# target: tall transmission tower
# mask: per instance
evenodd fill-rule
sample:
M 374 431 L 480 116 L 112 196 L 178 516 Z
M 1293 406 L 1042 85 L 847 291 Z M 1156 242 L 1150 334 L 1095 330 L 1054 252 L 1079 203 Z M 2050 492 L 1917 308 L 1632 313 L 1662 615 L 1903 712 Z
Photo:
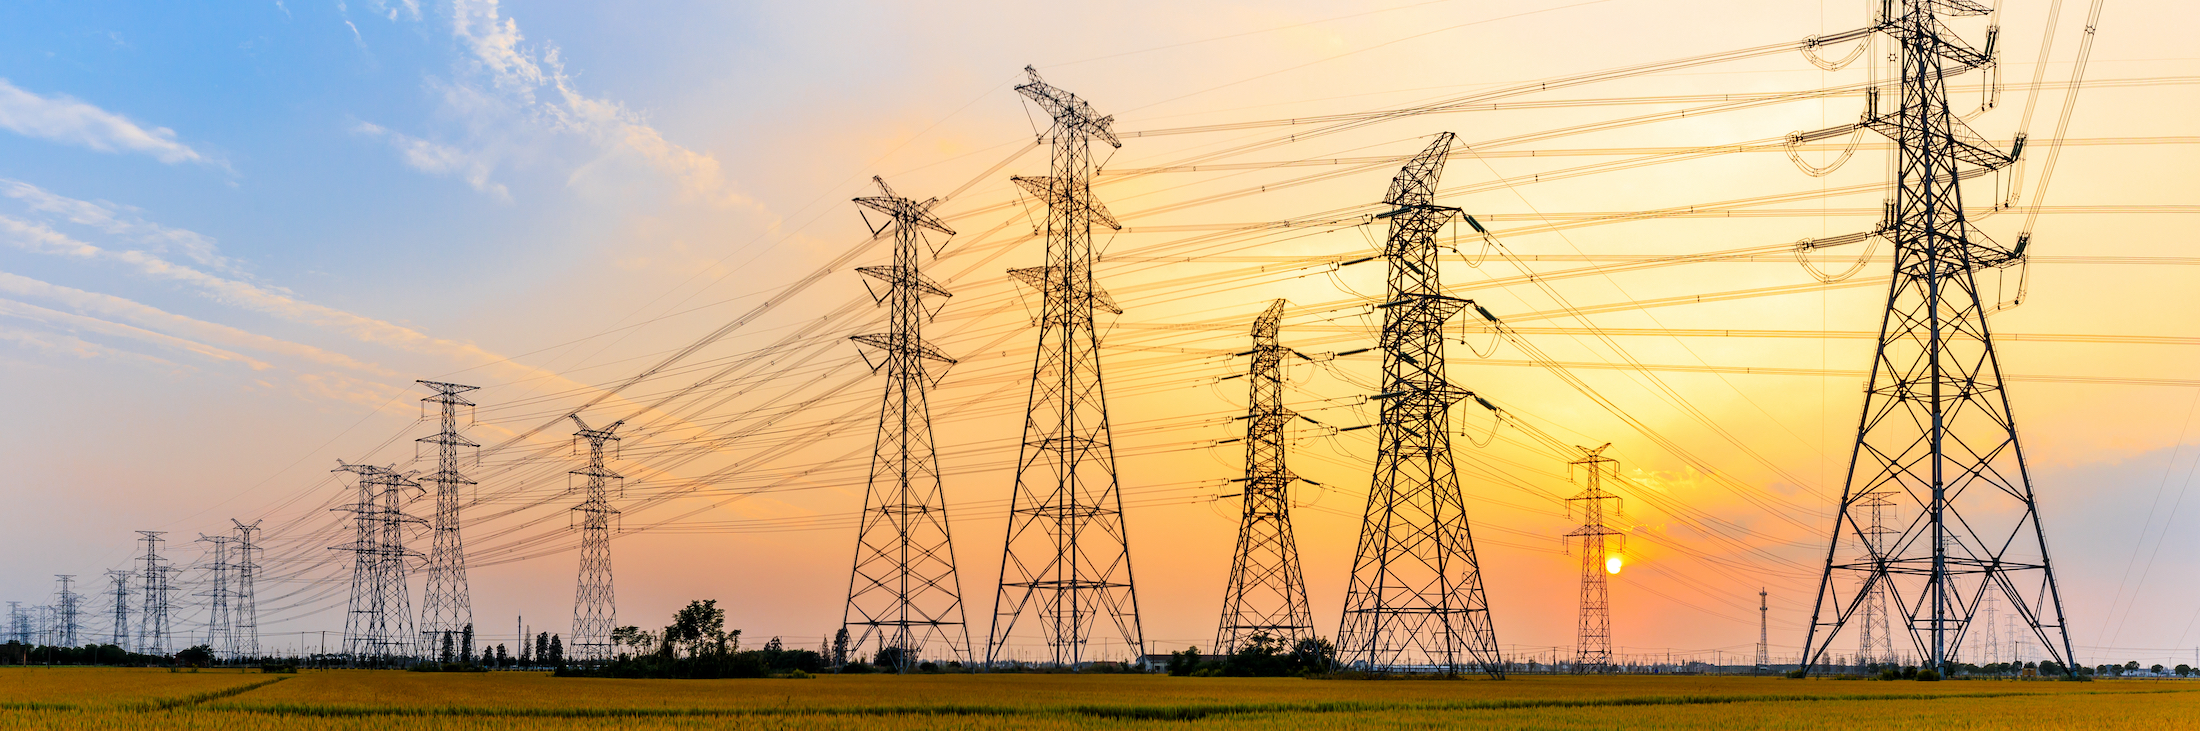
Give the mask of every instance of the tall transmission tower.
M 257 622 L 255 581 L 258 570 L 255 554 L 258 549 L 254 536 L 260 529 L 258 519 L 248 524 L 232 518 L 237 533 L 233 542 L 235 558 L 232 564 L 231 619 L 233 644 L 232 657 L 255 658 L 260 656 Z
M 1804 669 L 1819 663 L 1872 590 L 1885 585 L 1924 664 L 1946 674 L 1985 593 L 1999 593 L 2052 657 L 2072 673 L 2073 651 L 2025 459 L 1977 283 L 1977 271 L 2022 262 L 2029 234 L 2003 249 L 1965 218 L 1960 180 L 2013 163 L 2023 148 L 2021 136 L 2008 154 L 1995 149 L 1951 112 L 1946 77 L 1994 64 L 1992 30 L 1985 51 L 1970 48 L 1944 22 L 1944 16 L 1983 16 L 1992 10 L 1967 0 L 1898 0 L 1874 28 L 1899 46 L 1901 95 L 1893 110 L 1882 112 L 1875 94 L 1861 124 L 1895 142 L 1895 193 L 1881 231 L 1896 247 L 1894 274 L 1852 459 L 1804 647 Z M 1920 508 L 1883 551 L 1858 550 L 1860 496 L 1880 490 L 1891 493 Z
M 440 430 L 435 434 L 415 441 L 435 446 L 438 468 L 422 480 L 432 485 L 436 509 L 430 525 L 432 542 L 426 568 L 428 575 L 424 593 L 420 629 L 424 648 L 446 635 L 455 636 L 472 623 L 470 596 L 460 522 L 463 489 L 476 483 L 460 472 L 461 450 L 480 446 L 459 434 L 459 408 L 475 406 L 461 395 L 479 387 L 422 380 L 416 382 L 436 391 L 422 402 L 437 405 Z
M 56 622 L 55 627 L 56 646 L 73 648 L 79 646 L 80 626 L 80 597 L 70 588 L 74 575 L 55 575 L 60 585 L 57 599 L 54 609 Z
M 1029 81 L 1015 88 L 1049 114 L 1054 122 L 1043 135 L 1051 144 L 1051 174 L 1047 177 L 1017 177 L 1013 180 L 1045 203 L 1046 266 L 1011 271 L 1011 276 L 1041 292 L 1040 335 L 1034 363 L 995 610 L 986 653 L 987 663 L 1000 659 L 1014 627 L 1028 608 L 1037 611 L 1053 665 L 1074 667 L 1088 659 L 1086 644 L 1095 625 L 1103 615 L 1114 625 L 1132 661 L 1145 653 L 1104 391 L 1094 310 L 1122 311 L 1093 281 L 1093 226 L 1121 228 L 1089 189 L 1096 166 L 1091 150 L 1094 139 L 1120 148 L 1109 116 L 1099 116 L 1085 100 L 1046 83 L 1028 66 Z
M 169 576 L 171 568 L 159 554 L 162 531 L 139 531 L 145 546 L 140 583 L 143 591 L 140 613 L 138 652 L 156 657 L 168 655 L 170 601 Z
M 582 540 L 572 639 L 565 645 L 568 657 L 584 662 L 603 662 L 611 658 L 610 635 L 615 626 L 615 600 L 611 557 L 609 545 L 612 520 L 620 513 L 609 503 L 609 482 L 623 477 L 606 469 L 605 445 L 618 440 L 615 432 L 623 420 L 600 430 L 592 429 L 576 414 L 570 414 L 579 430 L 575 435 L 588 443 L 589 459 L 587 467 L 569 473 L 585 478 L 585 502 L 571 509 L 580 513 Z
M 1890 664 L 1895 662 L 1889 605 L 1889 584 L 1882 582 L 1864 586 L 1872 580 L 1867 576 L 1860 581 L 1859 660 L 1861 665 Z M 1865 493 L 1858 502 L 1868 517 L 1868 523 L 1860 532 L 1860 538 L 1871 555 L 1886 555 L 1889 546 L 1888 539 L 1897 532 L 1885 527 L 1895 508 L 1889 490 L 1879 490 Z
M 1444 132 L 1395 176 L 1384 202 L 1397 208 L 1383 215 L 1392 221 L 1384 252 L 1388 283 L 1380 345 L 1384 351 L 1381 411 L 1376 465 L 1337 638 L 1341 663 L 1373 672 L 1456 672 L 1476 666 L 1493 677 L 1503 678 L 1503 665 L 1464 508 L 1451 448 L 1450 405 L 1472 395 L 1446 378 L 1442 324 L 1471 302 L 1442 294 L 1434 235 L 1459 211 L 1434 204 L 1435 188 L 1455 135 Z
M 209 599 L 206 643 L 218 657 L 226 659 L 234 657 L 234 628 L 230 602 L 232 591 L 230 582 L 232 566 L 228 551 L 232 537 L 225 535 L 209 536 L 202 534 L 197 541 L 211 543 L 210 560 L 207 566 L 209 590 L 198 595 Z
M 1607 444 L 1594 449 L 1580 448 L 1584 457 L 1569 463 L 1570 467 L 1580 467 L 1587 474 L 1584 491 L 1568 500 L 1569 504 L 1578 503 L 1583 507 L 1583 525 L 1568 535 L 1582 540 L 1582 558 L 1576 658 L 1572 670 L 1577 673 L 1613 671 L 1608 582 L 1607 541 L 1615 537 L 1624 543 L 1625 535 L 1606 526 L 1605 500 L 1618 501 L 1619 497 L 1603 490 L 1602 481 L 1608 471 L 1617 478 L 1617 461 L 1601 455 L 1611 444 Z
M 128 603 L 130 570 L 110 570 L 105 572 L 113 585 L 113 594 L 111 599 L 112 621 L 109 643 L 119 648 L 127 648 L 130 636 Z
M 929 409 L 928 391 L 935 378 L 927 371 L 927 361 L 938 363 L 942 369 L 956 362 L 922 338 L 922 326 L 936 311 L 925 308 L 924 296 L 952 296 L 921 273 L 918 246 L 927 230 L 950 237 L 956 233 L 929 211 L 939 200 L 918 201 L 897 196 L 882 179 L 874 177 L 882 195 L 853 199 L 861 206 L 884 214 L 887 219 L 871 229 L 874 237 L 893 229 L 894 260 L 891 265 L 859 268 L 858 272 L 886 283 L 887 291 L 878 298 L 889 310 L 889 333 L 852 336 L 856 343 L 879 350 L 887 380 L 842 625 L 856 630 L 856 648 L 875 641 L 880 650 L 890 649 L 895 671 L 908 672 L 920 658 L 938 650 L 956 661 L 972 661 L 966 614 L 954 556 Z
M 408 562 L 421 555 L 404 547 L 405 529 L 426 522 L 403 512 L 404 503 L 421 492 L 421 486 L 409 476 L 385 467 L 339 463 L 338 471 L 357 474 L 357 501 L 333 510 L 353 513 L 356 521 L 354 541 L 331 548 L 354 553 L 354 563 L 344 640 L 346 653 L 352 665 L 387 665 L 416 653 L 408 588 Z
M 1256 319 L 1252 328 L 1253 349 L 1241 354 L 1252 358 L 1248 401 L 1245 474 L 1239 481 L 1243 482 L 1241 522 L 1213 652 L 1228 655 L 1259 634 L 1274 638 L 1287 648 L 1314 635 L 1311 612 L 1292 527 L 1288 489 L 1296 477 L 1288 468 L 1284 428 L 1299 415 L 1283 405 L 1282 362 L 1287 355 L 1301 355 L 1281 344 L 1279 336 L 1285 301 L 1278 298 Z
M 1761 586 L 1760 593 L 1760 637 L 1756 647 L 1756 651 L 1753 672 L 1760 674 L 1770 671 L 1769 641 L 1768 626 L 1768 591 Z
M 32 629 L 30 619 L 21 609 L 21 601 L 8 601 L 8 632 L 10 640 L 20 645 L 30 645 L 32 641 Z

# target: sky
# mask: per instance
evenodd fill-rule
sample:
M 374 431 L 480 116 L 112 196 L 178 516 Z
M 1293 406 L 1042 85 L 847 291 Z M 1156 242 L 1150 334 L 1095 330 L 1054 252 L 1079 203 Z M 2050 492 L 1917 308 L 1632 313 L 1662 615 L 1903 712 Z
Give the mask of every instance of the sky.
M 267 572 L 259 589 L 263 645 L 310 648 L 343 627 L 347 583 L 338 459 L 425 470 L 420 379 L 479 385 L 466 433 L 482 445 L 464 512 L 474 613 L 488 640 L 571 627 L 577 548 L 570 411 L 598 424 L 628 419 L 611 468 L 625 475 L 614 555 L 620 624 L 656 625 L 691 599 L 717 599 L 746 638 L 810 646 L 838 625 L 882 384 L 847 337 L 884 328 L 855 268 L 888 260 L 849 198 L 875 193 L 874 176 L 935 208 L 955 230 L 925 266 L 951 292 L 925 335 L 957 360 L 932 399 L 963 594 L 975 636 L 989 623 L 1032 350 L 1032 299 L 1004 271 L 1043 261 L 1013 175 L 1045 175 L 1044 117 L 1014 91 L 1027 65 L 1115 118 L 1095 191 L 1126 228 L 1102 237 L 1098 279 L 1126 311 L 1103 319 L 1108 390 L 1144 632 L 1156 652 L 1211 643 L 1237 520 L 1228 479 L 1242 475 L 1241 424 L 1247 327 L 1272 299 L 1289 299 L 1282 341 L 1317 356 L 1373 346 L 1380 264 L 1341 265 L 1380 246 L 1377 202 L 1398 164 L 1442 131 L 1459 135 L 1439 197 L 1489 226 L 1503 249 L 1447 228 L 1444 280 L 1516 326 L 1540 356 L 1461 324 L 1450 347 L 1451 377 L 1512 414 L 1457 410 L 1464 487 L 1500 641 L 1525 658 L 1571 648 L 1579 559 L 1566 549 L 1568 468 L 1533 432 L 1619 459 L 1627 567 L 1613 579 L 1614 641 L 1624 656 L 1730 657 L 1754 650 L 1761 587 L 1775 656 L 1798 652 L 1846 467 L 1888 276 L 1888 246 L 1857 243 L 1793 255 L 1796 241 L 1869 230 L 1890 171 L 1883 140 L 1843 134 L 1782 155 L 1786 135 L 1855 121 L 1884 42 L 1831 71 L 1792 48 L 1801 39 L 1864 26 L 1870 4 L 1697 2 L 1122 3 L 1115 5 L 280 1 L 201 7 L 23 1 L 0 10 L 0 370 L 6 386 L 9 529 L 0 533 L 0 599 L 46 605 L 62 573 L 90 591 L 139 552 L 136 530 L 162 530 L 187 582 L 204 578 L 205 542 L 237 520 L 264 520 Z M 2109 3 L 2095 25 L 2083 90 L 2065 110 L 2084 8 L 2029 1 L 2000 8 L 1999 71 L 1953 78 L 1953 103 L 1987 141 L 2029 135 L 2025 164 L 1964 183 L 1982 232 L 2002 243 L 2030 231 L 2030 264 L 1981 276 L 2075 642 L 2083 661 L 2192 662 L 2200 642 L 2200 591 L 2178 540 L 2200 528 L 2200 505 L 2184 509 L 2200 458 L 2200 258 L 2191 257 L 2200 65 L 2181 29 L 2200 21 L 2190 3 Z M 1369 433 L 1300 426 L 1293 443 L 1295 521 L 1317 628 L 1334 634 L 1374 448 Z M 1292 365 L 1287 403 L 1331 428 L 1371 423 L 1377 361 L 1348 356 Z M 1330 131 L 1324 116 L 1366 113 L 1744 49 L 1763 51 Z M 1722 261 L 1631 267 L 1645 258 L 1746 250 Z M 187 598 L 184 632 L 203 632 L 203 599 Z M 1850 54 L 1845 42 L 1818 49 L 1825 67 Z M 1985 19 L 1953 24 L 1976 43 Z

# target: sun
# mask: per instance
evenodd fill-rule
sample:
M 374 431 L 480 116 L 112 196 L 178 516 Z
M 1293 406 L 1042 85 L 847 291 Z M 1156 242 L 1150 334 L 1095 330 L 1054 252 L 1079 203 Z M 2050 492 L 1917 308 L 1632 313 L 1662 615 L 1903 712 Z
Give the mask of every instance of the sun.
M 1608 573 L 1612 574 L 1616 574 L 1620 572 L 1623 562 L 1621 556 L 1609 556 L 1605 562 L 1605 568 Z

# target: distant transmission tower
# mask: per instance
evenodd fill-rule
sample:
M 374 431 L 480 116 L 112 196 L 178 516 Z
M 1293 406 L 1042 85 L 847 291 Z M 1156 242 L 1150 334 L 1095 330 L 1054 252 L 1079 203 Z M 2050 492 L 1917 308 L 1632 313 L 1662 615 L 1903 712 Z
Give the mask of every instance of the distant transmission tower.
M 1761 586 L 1760 593 L 1760 638 L 1757 644 L 1754 667 L 1754 672 L 1760 674 L 1770 671 L 1771 667 L 1769 652 L 1768 629 L 1768 592 Z
M 233 564 L 231 620 L 234 646 L 233 657 L 258 658 L 260 654 L 257 620 L 255 583 L 258 567 L 255 555 L 258 547 L 253 535 L 259 531 L 260 520 L 248 524 L 232 518 L 237 534 L 233 543 L 235 554 Z
M 140 610 L 138 653 L 158 657 L 167 655 L 170 636 L 169 620 L 171 599 L 168 579 L 171 568 L 159 554 L 162 531 L 138 531 L 143 538 L 145 548 L 140 582 L 143 592 Z
M 1859 665 L 1891 664 L 1895 662 L 1890 619 L 1888 583 L 1872 583 L 1869 576 L 1860 581 L 1859 594 L 1861 600 L 1859 624 Z M 1868 525 L 1858 533 L 1868 553 L 1875 556 L 1888 555 L 1888 537 L 1898 533 L 1885 526 L 1895 507 L 1888 490 L 1866 492 L 1858 502 L 1868 515 Z
M 207 567 L 209 575 L 209 590 L 199 595 L 209 599 L 206 643 L 219 658 L 228 659 L 234 657 L 234 628 L 230 602 L 232 591 L 230 582 L 232 565 L 228 553 L 231 537 L 226 535 L 209 536 L 202 534 L 197 541 L 211 543 L 210 561 Z
M 421 554 L 404 547 L 405 527 L 426 522 L 403 512 L 407 488 L 417 496 L 422 487 L 413 479 L 384 466 L 341 464 L 337 470 L 357 474 L 357 502 L 334 510 L 353 513 L 357 523 L 353 542 L 331 548 L 355 554 L 345 633 L 345 652 L 353 665 L 388 665 L 416 654 L 408 591 L 408 562 Z
M 428 574 L 423 600 L 420 631 L 424 648 L 440 641 L 441 636 L 456 636 L 473 622 L 460 523 L 460 510 L 464 488 L 475 483 L 460 472 L 461 449 L 479 447 L 459 433 L 459 408 L 475 406 L 461 395 L 479 387 L 421 380 L 416 382 L 436 391 L 421 401 L 438 406 L 440 431 L 415 441 L 436 447 L 437 469 L 422 481 L 432 484 L 436 510 L 431 523 L 432 543 L 426 568 Z
M 1241 521 L 1217 637 L 1211 649 L 1217 654 L 1230 654 L 1257 635 L 1270 636 L 1287 648 L 1314 636 L 1311 612 L 1292 527 L 1288 488 L 1297 477 L 1288 470 L 1284 428 L 1299 415 L 1283 405 L 1283 381 L 1281 365 L 1286 355 L 1299 355 L 1280 343 L 1279 335 L 1285 300 L 1277 299 L 1256 320 L 1252 329 L 1253 349 L 1243 354 L 1252 356 L 1247 414 L 1246 469 L 1243 481 Z
M 1999 592 L 2054 659 L 2072 673 L 2073 651 L 2026 464 L 1977 283 L 1977 271 L 2022 262 L 2029 234 L 2005 250 L 1966 221 L 1960 180 L 2011 164 L 2023 148 L 2021 137 L 2008 154 L 1994 149 L 1951 112 L 1946 77 L 1994 64 L 1991 40 L 1984 51 L 1967 47 L 1939 16 L 1984 15 L 1992 9 L 1965 0 L 1900 0 L 1875 27 L 1898 43 L 1902 85 L 1898 106 L 1882 114 L 1875 94 L 1861 124 L 1895 142 L 1895 193 L 1881 233 L 1896 244 L 1894 274 L 1854 452 L 1804 648 L 1803 668 L 1818 664 L 1873 589 L 1886 586 L 1924 663 L 1946 675 L 1985 593 Z M 1882 552 L 1854 549 L 1862 525 L 1861 496 L 1882 491 L 1905 497 L 1921 511 Z
M 1449 406 L 1472 395 L 1446 379 L 1442 326 L 1470 302 L 1442 294 L 1434 235 L 1459 211 L 1434 203 L 1436 185 L 1455 135 L 1445 132 L 1396 175 L 1383 202 L 1397 208 L 1383 214 L 1391 223 L 1384 254 L 1389 266 L 1381 345 L 1384 352 L 1383 390 L 1373 397 L 1381 402 L 1378 455 L 1338 634 L 1338 657 L 1347 666 L 1375 672 L 1456 672 L 1476 667 L 1498 679 L 1504 672 L 1454 464 L 1450 440 Z
M 128 581 L 132 572 L 125 570 L 111 570 L 104 572 L 113 584 L 113 593 L 111 601 L 112 619 L 110 643 L 119 648 L 127 649 L 130 636 L 128 603 L 129 593 Z
M 19 601 L 8 601 L 8 632 L 10 640 L 20 645 L 30 645 L 32 641 L 32 629 L 29 616 L 23 612 Z
M 53 644 L 57 646 L 74 648 L 80 646 L 80 597 L 71 589 L 72 575 L 55 575 L 60 585 L 57 601 L 54 607 L 56 622 L 56 640 Z
M 619 513 L 609 502 L 609 481 L 623 479 L 605 467 L 605 446 L 619 439 L 614 433 L 624 421 L 616 422 L 601 430 L 592 429 L 575 413 L 571 417 L 579 429 L 576 435 L 588 442 L 589 462 L 586 468 L 570 472 L 586 478 L 586 499 L 572 510 L 581 513 L 582 542 L 572 639 L 566 643 L 567 657 L 584 662 L 603 662 L 611 658 L 610 634 L 615 627 L 615 602 L 611 556 L 609 545 L 612 520 Z
M 1587 476 L 1584 491 L 1569 499 L 1569 504 L 1579 502 L 1583 510 L 1583 525 L 1568 535 L 1582 540 L 1582 569 L 1576 655 L 1573 670 L 1577 673 L 1613 671 L 1610 629 L 1610 607 L 1607 580 L 1607 540 L 1615 536 L 1624 543 L 1625 535 L 1606 526 L 1604 501 L 1619 501 L 1619 497 L 1604 491 L 1601 483 L 1607 471 L 1617 478 L 1617 462 L 1600 454 L 1611 445 L 1608 443 L 1595 449 L 1581 448 L 1584 457 L 1568 464 L 1583 468 Z
M 894 263 L 858 269 L 889 287 L 880 300 L 889 306 L 889 333 L 852 336 L 857 343 L 878 349 L 888 378 L 843 618 L 844 627 L 856 628 L 855 648 L 876 640 L 878 649 L 894 648 L 894 670 L 907 672 L 936 649 L 955 661 L 972 661 L 967 623 L 954 556 L 929 410 L 927 360 L 951 367 L 955 362 L 921 337 L 922 326 L 935 311 L 925 309 L 924 296 L 952 296 L 921 273 L 918 248 L 926 229 L 949 237 L 956 233 L 930 212 L 937 199 L 920 202 L 896 196 L 882 179 L 874 178 L 883 195 L 854 199 L 858 204 L 885 214 L 887 219 L 872 229 L 874 237 L 893 228 Z
M 999 660 L 1013 628 L 1028 607 L 1037 611 L 1053 665 L 1074 667 L 1087 660 L 1086 643 L 1096 622 L 1103 616 L 1113 623 L 1132 661 L 1145 654 L 1102 377 L 1095 310 L 1122 311 L 1093 281 L 1094 249 L 1091 234 L 1095 223 L 1114 229 L 1121 228 L 1089 189 L 1096 166 L 1091 149 L 1093 139 L 1119 148 L 1122 144 L 1110 130 L 1113 118 L 1098 115 L 1086 101 L 1045 82 L 1028 66 L 1029 81 L 1015 88 L 1051 115 L 1051 176 L 1013 179 L 1045 204 L 1046 266 L 1014 270 L 1010 274 L 1041 293 L 1040 328 L 995 610 L 986 653 L 987 663 Z

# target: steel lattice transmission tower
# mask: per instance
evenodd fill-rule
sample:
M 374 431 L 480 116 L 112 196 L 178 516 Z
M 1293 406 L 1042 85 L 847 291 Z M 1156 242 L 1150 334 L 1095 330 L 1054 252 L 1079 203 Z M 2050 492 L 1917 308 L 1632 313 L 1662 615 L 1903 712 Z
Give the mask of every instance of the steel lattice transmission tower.
M 1580 448 L 1584 457 L 1569 463 L 1570 467 L 1580 467 L 1587 475 L 1582 493 L 1568 499 L 1569 504 L 1578 503 L 1582 506 L 1583 525 L 1567 535 L 1581 540 L 1582 556 L 1577 643 L 1573 672 L 1610 672 L 1613 668 L 1607 560 L 1607 542 L 1615 537 L 1624 542 L 1624 533 L 1610 529 L 1605 523 L 1605 501 L 1619 501 L 1619 497 L 1603 490 L 1602 481 L 1607 476 L 1618 477 L 1618 462 L 1601 454 L 1612 445 L 1608 443 L 1595 449 Z
M 455 636 L 473 622 L 460 524 L 463 489 L 476 483 L 460 472 L 461 450 L 480 446 L 459 434 L 459 408 L 475 406 L 461 395 L 479 387 L 422 380 L 416 382 L 436 391 L 422 402 L 437 405 L 440 429 L 436 434 L 418 439 L 418 443 L 433 445 L 437 455 L 437 469 L 422 480 L 432 485 L 436 510 L 430 523 L 432 542 L 426 567 L 428 575 L 424 593 L 420 629 L 424 649 L 437 643 L 446 633 Z
M 353 665 L 385 665 L 414 654 L 417 637 L 412 630 L 408 585 L 409 561 L 420 557 L 419 552 L 405 548 L 405 528 L 426 522 L 402 512 L 410 490 L 416 498 L 422 489 L 415 479 L 386 467 L 340 463 L 339 471 L 357 474 L 356 502 L 333 510 L 355 514 L 354 541 L 331 549 L 352 552 L 354 561 L 343 648 Z
M 1397 173 L 1383 202 L 1396 208 L 1381 215 L 1392 222 L 1384 253 L 1389 268 L 1380 345 L 1384 352 L 1381 409 L 1376 466 L 1358 542 L 1338 636 L 1339 659 L 1347 666 L 1375 672 L 1455 672 L 1476 667 L 1494 677 L 1503 677 L 1503 667 L 1451 452 L 1449 407 L 1472 394 L 1446 379 L 1442 325 L 1471 302 L 1442 294 L 1434 235 L 1459 211 L 1434 204 L 1436 185 L 1455 135 L 1445 132 Z
M 2054 659 L 2070 669 L 2073 649 L 2015 422 L 1977 284 L 1977 271 L 2021 262 L 2027 237 L 2004 249 L 1965 220 L 1960 180 L 2013 163 L 2023 146 L 2020 137 L 2010 153 L 1998 152 L 1950 112 L 1946 77 L 1994 64 L 1991 39 L 1984 52 L 1966 46 L 1941 17 L 1986 15 L 1990 10 L 1969 0 L 1899 0 L 1875 28 L 1898 44 L 1901 86 L 1898 106 L 1882 113 L 1875 94 L 1861 124 L 1895 142 L 1895 193 L 1881 233 L 1896 244 L 1894 275 L 1844 494 L 1804 647 L 1804 668 L 1821 663 L 1838 634 L 1877 588 L 1888 592 L 1923 663 L 1946 674 L 1985 593 L 1998 592 Z M 1919 509 L 1886 543 L 1863 536 L 1862 497 L 1878 491 Z
M 609 482 L 624 478 L 606 468 L 606 445 L 618 440 L 615 432 L 624 421 L 616 422 L 601 430 L 592 429 L 575 413 L 570 417 L 578 427 L 577 437 L 588 442 L 589 465 L 570 474 L 585 477 L 585 501 L 571 510 L 580 513 L 581 551 L 571 642 L 565 643 L 567 657 L 584 662 L 602 662 L 611 659 L 611 634 L 615 626 L 615 599 L 611 557 L 609 544 L 612 522 L 619 513 L 609 502 Z
M 1859 581 L 1862 604 L 1859 609 L 1859 665 L 1892 664 L 1896 662 L 1890 621 L 1889 584 L 1883 582 L 1861 587 L 1872 579 L 1868 575 Z M 1868 514 L 1867 524 L 1860 532 L 1860 538 L 1871 555 L 1884 555 L 1891 546 L 1887 538 L 1897 532 L 1885 527 L 1895 507 L 1889 490 L 1867 492 L 1856 502 Z
M 1761 586 L 1760 593 L 1760 639 L 1756 646 L 1753 673 L 1763 673 L 1770 670 L 1769 640 L 1768 625 L 1768 591 Z
M 130 636 L 128 603 L 129 587 L 128 581 L 132 573 L 128 570 L 108 570 L 104 573 L 113 582 L 113 593 L 111 601 L 112 620 L 110 645 L 127 649 Z
M 70 588 L 74 575 L 55 575 L 60 585 L 57 599 L 54 609 L 56 622 L 55 627 L 56 646 L 73 648 L 79 646 L 80 624 L 80 597 Z
M 1029 81 L 1015 88 L 1053 117 L 1045 136 L 1051 143 L 1051 176 L 1017 177 L 1013 180 L 1045 204 L 1046 266 L 1010 271 L 1012 276 L 1040 292 L 1039 340 L 1035 358 L 994 616 L 986 652 L 987 663 L 1000 659 L 1014 627 L 1027 609 L 1037 611 L 1053 665 L 1075 666 L 1087 660 L 1086 645 L 1095 624 L 1103 617 L 1113 623 L 1132 661 L 1145 653 L 1102 378 L 1095 310 L 1122 311 L 1093 281 L 1093 225 L 1121 228 L 1092 193 L 1094 139 L 1120 148 L 1110 117 L 1099 116 L 1085 100 L 1045 82 L 1028 66 Z
M 887 375 L 864 510 L 860 522 L 843 624 L 856 637 L 853 647 L 863 647 L 875 640 L 879 649 L 893 648 L 894 670 L 905 672 L 937 649 L 956 661 L 972 661 L 966 614 L 954 556 L 929 409 L 928 390 L 936 378 L 927 371 L 928 360 L 944 368 L 956 362 L 922 338 L 922 326 L 936 311 L 925 309 L 924 296 L 952 296 L 921 273 L 918 246 L 927 230 L 950 237 L 956 233 L 929 211 L 939 200 L 919 201 L 896 196 L 882 179 L 874 178 L 883 194 L 853 199 L 860 205 L 884 214 L 887 219 L 871 229 L 874 237 L 892 228 L 895 255 L 892 265 L 863 267 L 857 271 L 886 283 L 887 291 L 877 298 L 889 308 L 889 333 L 851 336 L 854 342 L 877 349 L 883 359 L 873 367 Z
M 237 533 L 233 542 L 235 558 L 232 564 L 231 619 L 234 657 L 255 658 L 261 656 L 257 628 L 256 593 L 255 585 L 258 567 L 255 555 L 259 549 L 255 540 L 261 521 L 256 520 L 248 524 L 232 518 Z
M 172 569 L 159 554 L 162 531 L 137 531 L 142 537 L 145 547 L 142 563 L 140 584 L 143 592 L 140 613 L 138 652 L 157 657 L 167 655 L 170 636 L 169 619 L 171 604 L 169 576 Z
M 1282 362 L 1287 355 L 1300 355 L 1280 343 L 1279 336 L 1285 301 L 1278 299 L 1256 319 L 1252 329 L 1253 349 L 1240 355 L 1251 355 L 1246 444 L 1246 467 L 1243 482 L 1241 522 L 1217 635 L 1212 648 L 1216 654 L 1229 654 L 1258 634 L 1274 638 L 1287 648 L 1314 636 L 1311 612 L 1292 527 L 1288 489 L 1296 477 L 1288 468 L 1285 427 L 1299 415 L 1283 405 Z
M 20 645 L 30 645 L 32 641 L 32 631 L 30 619 L 21 609 L 21 601 L 8 601 L 8 632 L 10 640 Z
M 231 571 L 233 567 L 229 553 L 232 537 L 225 535 L 209 536 L 202 533 L 197 541 L 211 544 L 210 553 L 208 590 L 198 595 L 209 599 L 206 643 L 218 657 L 226 659 L 234 657 L 234 629 L 231 601 L 233 594 L 231 586 Z

